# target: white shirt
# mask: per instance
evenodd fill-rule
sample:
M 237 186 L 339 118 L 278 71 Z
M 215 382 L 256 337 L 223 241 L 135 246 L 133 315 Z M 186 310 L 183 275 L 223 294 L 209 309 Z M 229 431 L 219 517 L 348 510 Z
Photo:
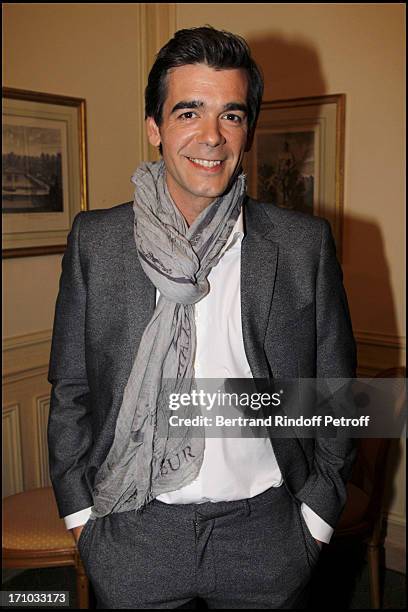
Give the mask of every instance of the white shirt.
M 223 250 L 222 258 L 208 275 L 210 292 L 195 305 L 195 316 L 197 340 L 194 366 L 196 378 L 251 378 L 252 374 L 246 356 L 243 343 L 241 319 L 240 269 L 241 259 L 241 245 L 244 235 L 242 210 Z M 230 438 L 223 436 L 215 438 L 206 437 L 203 462 L 198 477 L 187 485 L 177 490 L 159 495 L 157 499 L 165 503 L 196 503 L 238 500 L 253 497 L 272 487 L 281 485 L 283 481 L 270 439 L 266 437 L 256 438 Z M 301 510 L 311 534 L 318 540 L 328 543 L 333 532 L 332 528 L 303 502 Z M 92 513 L 90 507 L 63 518 L 68 529 L 84 524 Z

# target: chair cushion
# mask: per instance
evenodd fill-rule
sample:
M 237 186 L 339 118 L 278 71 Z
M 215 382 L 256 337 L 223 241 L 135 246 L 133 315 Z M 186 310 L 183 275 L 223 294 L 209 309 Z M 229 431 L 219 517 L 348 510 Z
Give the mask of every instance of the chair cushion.
M 59 517 L 52 487 L 31 490 L 10 496 L 3 499 L 3 548 L 11 550 L 35 550 L 50 551 L 58 549 L 73 549 L 76 544 L 71 531 L 66 529 L 64 521 Z

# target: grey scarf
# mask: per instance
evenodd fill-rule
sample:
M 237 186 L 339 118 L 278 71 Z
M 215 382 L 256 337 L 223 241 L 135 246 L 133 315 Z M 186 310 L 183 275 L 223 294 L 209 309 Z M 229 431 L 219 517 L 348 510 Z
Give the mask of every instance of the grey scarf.
M 159 494 L 175 490 L 191 482 L 198 476 L 204 455 L 205 435 L 197 435 L 197 429 L 189 426 L 177 427 L 176 435 L 170 426 L 169 393 L 190 393 L 193 383 L 196 338 L 194 311 L 194 303 L 202 299 L 209 291 L 208 274 L 215 265 L 238 217 L 245 194 L 245 176 L 241 173 L 226 194 L 217 199 L 201 213 L 190 227 L 172 201 L 166 185 L 164 161 L 159 162 L 143 163 L 131 178 L 136 185 L 134 203 L 134 235 L 141 267 L 161 294 L 154 312 L 144 332 L 124 393 L 116 424 L 114 439 L 110 451 L 96 474 L 93 493 L 94 501 L 91 518 L 101 517 L 112 512 L 140 511 Z M 193 417 L 193 408 L 187 405 L 182 413 L 178 409 L 177 417 Z

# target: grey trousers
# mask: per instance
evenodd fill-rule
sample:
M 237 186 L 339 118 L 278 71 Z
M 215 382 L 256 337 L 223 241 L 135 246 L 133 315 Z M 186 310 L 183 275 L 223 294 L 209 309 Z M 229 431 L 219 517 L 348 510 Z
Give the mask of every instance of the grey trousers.
M 308 530 L 300 509 L 300 502 L 289 492 L 284 484 L 248 499 L 236 501 L 195 504 L 167 504 L 154 499 L 140 515 L 132 511 L 112 514 L 87 522 L 78 540 L 78 548 L 96 597 L 98 609 L 151 609 L 176 608 L 198 596 L 205 600 L 210 609 L 260 608 L 279 609 L 298 609 L 306 607 L 309 581 L 320 554 L 320 548 Z

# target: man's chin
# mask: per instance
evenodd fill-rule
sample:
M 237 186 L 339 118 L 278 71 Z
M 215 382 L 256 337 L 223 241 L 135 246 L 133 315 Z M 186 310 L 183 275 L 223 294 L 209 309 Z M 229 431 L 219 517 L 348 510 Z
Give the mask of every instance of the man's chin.
M 229 186 L 226 188 L 223 184 L 220 188 L 211 190 L 209 189 L 203 189 L 191 190 L 191 193 L 196 197 L 205 199 L 214 200 L 218 198 L 223 195 L 229 190 Z
M 242 168 L 241 168 L 235 172 L 225 184 L 225 182 L 216 189 L 212 190 L 207 190 L 205 189 L 201 190 L 197 190 L 195 194 L 197 197 L 201 197 L 205 198 L 214 199 L 221 197 L 225 195 L 230 191 L 238 177 L 242 172 Z

